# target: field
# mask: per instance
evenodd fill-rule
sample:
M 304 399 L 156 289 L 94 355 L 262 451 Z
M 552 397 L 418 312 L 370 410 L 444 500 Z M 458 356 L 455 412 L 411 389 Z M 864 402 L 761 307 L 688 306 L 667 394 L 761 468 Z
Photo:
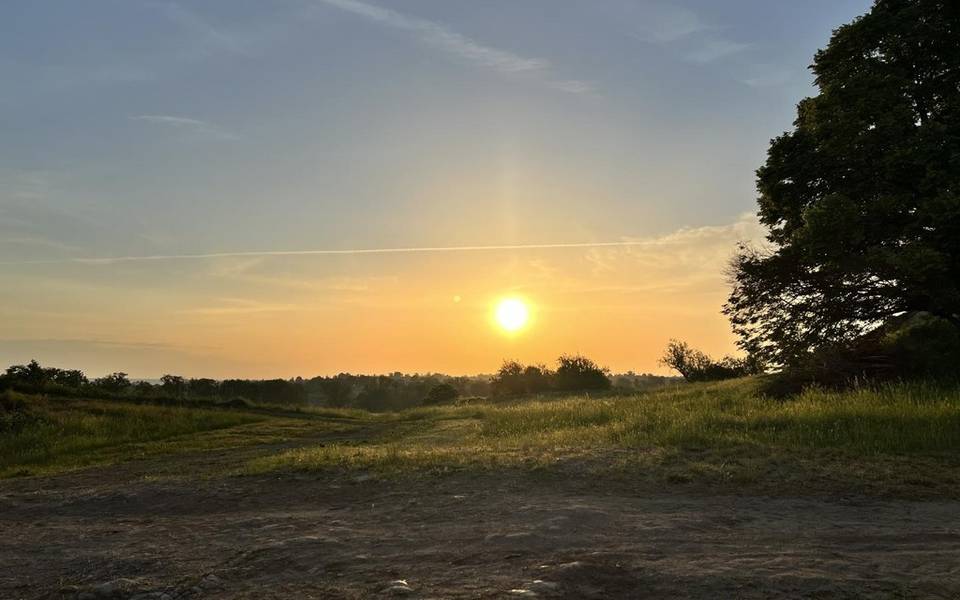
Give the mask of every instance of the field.
M 65 597 L 364 598 L 380 594 L 436 598 L 542 597 L 547 598 L 741 598 L 959 597 L 960 588 L 960 390 L 916 383 L 838 393 L 812 391 L 786 402 L 756 397 L 754 380 L 682 385 L 630 397 L 559 397 L 436 407 L 393 413 L 259 406 L 164 406 L 92 400 L 22 397 L 11 400 L 28 408 L 17 420 L 6 418 L 0 446 L 0 558 L 0 596 L 15 598 Z

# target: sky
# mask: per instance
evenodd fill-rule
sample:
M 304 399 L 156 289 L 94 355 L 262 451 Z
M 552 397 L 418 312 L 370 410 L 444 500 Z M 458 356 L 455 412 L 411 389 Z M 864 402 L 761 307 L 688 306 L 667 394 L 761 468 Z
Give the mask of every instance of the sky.
M 8 0 L 0 9 L 0 366 L 37 359 L 45 364 L 102 373 L 260 378 L 403 371 L 466 374 L 493 372 L 505 358 L 549 365 L 560 353 L 581 353 L 616 371 L 665 372 L 656 362 L 669 338 L 683 339 L 715 356 L 735 352 L 734 339 L 720 310 L 728 292 L 723 270 L 739 241 L 760 242 L 764 232 L 756 222 L 754 178 L 770 139 L 791 128 L 797 101 L 816 92 L 807 66 L 835 28 L 869 9 L 869 0 L 663 0 L 180 0 Z M 532 320 L 519 332 L 505 333 L 490 316 L 503 297 L 521 298 Z

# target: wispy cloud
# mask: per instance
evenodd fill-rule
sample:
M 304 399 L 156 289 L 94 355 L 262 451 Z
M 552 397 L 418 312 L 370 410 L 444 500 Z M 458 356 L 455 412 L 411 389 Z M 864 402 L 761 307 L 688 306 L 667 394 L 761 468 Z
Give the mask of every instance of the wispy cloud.
M 669 43 L 713 28 L 703 21 L 697 13 L 688 9 L 671 5 L 661 5 L 653 4 L 645 7 L 644 20 L 639 24 L 637 36 L 645 41 L 656 43 Z
M 200 41 L 201 49 L 206 52 L 223 52 L 240 55 L 250 55 L 249 50 L 241 37 L 214 26 L 195 12 L 175 2 L 151 3 L 158 8 L 173 22 L 196 37 Z
M 425 253 L 465 252 L 515 250 L 562 249 L 637 246 L 661 243 L 655 240 L 622 240 L 613 241 L 530 244 L 447 246 L 339 249 L 315 249 L 272 251 L 246 251 L 186 254 L 142 255 L 102 257 L 93 257 L 28 261 L 0 261 L 0 265 L 27 264 L 68 263 L 107 264 L 121 262 L 181 260 L 239 257 L 329 256 L 342 255 Z
M 643 21 L 639 24 L 636 37 L 646 42 L 654 44 L 675 44 L 683 49 L 681 54 L 685 60 L 699 64 L 707 64 L 727 57 L 745 50 L 749 45 L 725 38 L 721 33 L 720 28 L 706 22 L 695 12 L 687 8 L 665 4 L 651 4 L 645 6 Z
M 746 77 L 741 80 L 745 85 L 756 88 L 776 87 L 802 80 L 804 76 L 810 76 L 804 71 L 799 69 L 780 67 L 769 65 L 754 65 L 749 76 Z
M 303 307 L 293 304 L 266 303 L 254 300 L 235 298 L 224 298 L 218 305 L 205 307 L 185 309 L 177 312 L 184 314 L 210 316 L 284 312 L 299 310 Z
M 82 257 L 29 261 L 0 261 L 0 265 L 80 263 L 93 265 L 125 262 L 215 259 L 219 258 L 317 256 L 370 255 L 426 253 L 488 252 L 493 251 L 522 250 L 630 248 L 669 248 L 675 245 L 684 245 L 697 238 L 714 238 L 718 232 L 728 234 L 748 233 L 751 240 L 755 235 L 755 217 L 748 215 L 730 225 L 683 228 L 665 236 L 604 241 L 541 243 L 481 245 L 392 247 L 370 248 L 242 251 L 207 253 L 117 256 L 105 257 Z
M 132 120 L 139 121 L 185 130 L 221 140 L 239 140 L 240 136 L 232 132 L 224 130 L 218 126 L 206 121 L 191 118 L 169 115 L 137 115 L 129 117 Z
M 552 73 L 552 65 L 547 59 L 524 57 L 511 52 L 482 44 L 439 23 L 401 13 L 394 10 L 355 0 L 318 0 L 325 4 L 351 13 L 388 27 L 412 33 L 423 43 L 464 61 L 508 75 L 521 74 L 538 79 L 546 85 L 568 93 L 582 94 L 594 91 L 593 86 L 586 81 L 558 79 Z
M 0 231 L 0 245 L 26 246 L 31 247 L 38 247 L 62 251 L 70 251 L 75 252 L 79 249 L 77 246 L 66 244 L 59 241 L 49 239 L 44 237 L 31 235 L 24 235 L 9 237 L 4 237 L 2 231 Z
M 748 48 L 749 44 L 741 43 L 719 38 L 704 40 L 695 48 L 687 54 L 687 58 L 694 63 L 703 64 L 707 64 L 738 53 Z
M 171 344 L 158 342 L 143 342 L 77 338 L 0 338 L 0 344 L 72 344 L 98 346 L 144 348 L 169 349 L 183 347 Z M 191 346 L 195 348 L 215 348 L 211 346 Z

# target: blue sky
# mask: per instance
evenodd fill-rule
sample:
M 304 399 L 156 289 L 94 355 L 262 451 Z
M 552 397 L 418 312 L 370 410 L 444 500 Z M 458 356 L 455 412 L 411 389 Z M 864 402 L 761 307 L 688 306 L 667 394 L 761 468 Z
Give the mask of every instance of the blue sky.
M 790 127 L 797 100 L 814 92 L 807 66 L 834 28 L 867 10 L 867 0 L 685 2 L 516 0 L 510 1 L 207 0 L 174 2 L 126 0 L 10 1 L 0 5 L 0 252 L 5 263 L 76 258 L 328 249 L 555 243 L 659 239 L 684 231 L 734 226 L 754 207 L 753 172 L 762 162 L 769 139 Z M 211 283 L 211 272 L 278 274 L 300 281 L 412 282 L 437 260 L 443 273 L 472 268 L 488 271 L 475 258 L 439 257 L 217 259 L 96 264 L 0 264 L 9 286 L 0 293 L 0 359 L 15 361 L 39 353 L 53 360 L 87 360 L 63 349 L 85 344 L 145 344 L 194 358 L 151 354 L 151 361 L 204 366 L 226 374 L 266 363 L 253 355 L 216 351 L 243 322 L 211 324 L 212 345 L 199 343 L 188 330 L 198 324 L 166 319 L 159 305 L 135 311 L 128 306 L 161 298 L 178 315 L 226 300 L 282 307 L 290 292 L 265 284 Z M 393 369 L 385 357 L 351 367 L 348 360 L 318 357 L 294 365 L 305 371 Z M 496 264 L 550 262 L 559 270 L 589 257 L 519 252 L 495 255 Z M 468 372 L 515 348 L 491 345 L 486 352 L 439 366 Z M 636 357 L 614 352 L 608 360 L 619 368 L 654 369 L 649 351 Z M 718 351 L 731 347 L 728 334 L 710 333 L 707 345 Z M 489 282 L 492 295 L 525 283 L 508 278 Z M 85 366 L 95 371 L 127 354 L 119 350 Z M 297 315 L 284 309 L 286 320 L 271 325 L 292 335 Z M 430 370 L 429 354 L 396 368 Z M 151 375 L 147 359 L 128 368 Z M 337 289 L 317 300 L 334 302 Z

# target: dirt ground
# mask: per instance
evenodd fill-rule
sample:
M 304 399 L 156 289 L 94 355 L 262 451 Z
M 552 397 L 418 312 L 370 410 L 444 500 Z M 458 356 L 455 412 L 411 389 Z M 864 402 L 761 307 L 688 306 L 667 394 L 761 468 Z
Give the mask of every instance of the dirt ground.
M 163 600 L 178 598 L 641 598 L 960 598 L 960 502 L 884 500 L 858 497 L 719 495 L 682 486 L 657 489 L 578 476 L 574 468 L 535 476 L 516 471 L 383 480 L 361 473 L 241 477 L 217 475 L 224 467 L 276 449 L 264 447 L 142 461 L 51 477 L 0 481 L 0 598 L 129 598 Z

